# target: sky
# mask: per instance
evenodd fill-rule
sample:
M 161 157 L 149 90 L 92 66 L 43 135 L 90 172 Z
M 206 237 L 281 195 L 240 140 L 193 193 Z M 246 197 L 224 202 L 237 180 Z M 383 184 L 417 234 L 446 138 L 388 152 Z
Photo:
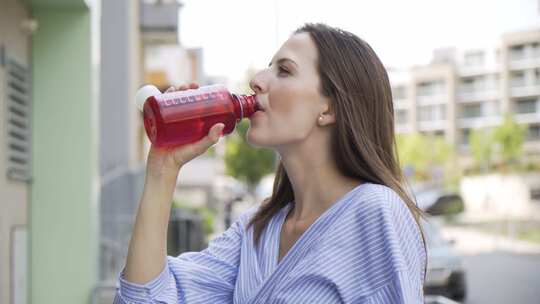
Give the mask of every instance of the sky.
M 430 62 L 434 48 L 453 46 L 462 49 L 482 48 L 496 45 L 503 33 L 540 27 L 539 0 L 417 0 L 395 1 L 387 0 L 365 1 L 359 0 L 353 1 L 335 0 L 329 1 L 303 0 L 181 0 L 184 5 L 180 12 L 180 41 L 184 47 L 202 47 L 204 54 L 204 68 L 207 75 L 228 77 L 233 82 L 240 82 L 249 68 L 261 69 L 266 67 L 273 55 L 296 28 L 307 22 L 321 22 L 350 31 L 368 42 L 387 67 L 406 67 Z

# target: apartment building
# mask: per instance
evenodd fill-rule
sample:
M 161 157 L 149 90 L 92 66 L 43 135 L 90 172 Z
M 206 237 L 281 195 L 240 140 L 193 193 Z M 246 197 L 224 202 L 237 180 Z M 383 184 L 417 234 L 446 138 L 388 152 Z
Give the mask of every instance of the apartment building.
M 389 70 L 394 100 L 396 131 L 399 135 L 416 132 L 444 136 L 447 141 L 455 145 L 463 155 L 468 155 L 469 135 L 473 129 L 492 128 L 502 123 L 505 113 L 512 113 L 518 123 L 529 126 L 524 151 L 529 154 L 539 154 L 540 150 L 540 29 L 533 29 L 525 31 L 504 34 L 496 47 L 488 49 L 459 50 L 455 48 L 447 48 L 435 50 L 431 64 L 418 66 L 405 70 Z

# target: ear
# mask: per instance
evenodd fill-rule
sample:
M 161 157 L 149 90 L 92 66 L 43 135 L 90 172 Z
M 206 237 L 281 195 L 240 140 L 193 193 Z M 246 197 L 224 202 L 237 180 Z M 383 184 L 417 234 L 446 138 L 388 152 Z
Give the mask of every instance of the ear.
M 325 98 L 324 103 L 323 109 L 319 114 L 317 122 L 319 126 L 323 126 L 330 125 L 334 123 L 335 123 L 335 113 L 332 107 L 331 100 L 330 102 L 329 98 Z

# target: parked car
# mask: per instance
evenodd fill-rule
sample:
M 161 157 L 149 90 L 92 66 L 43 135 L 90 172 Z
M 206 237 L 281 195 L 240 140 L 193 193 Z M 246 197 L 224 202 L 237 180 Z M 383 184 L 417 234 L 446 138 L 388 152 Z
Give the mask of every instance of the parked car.
M 464 203 L 460 194 L 456 192 L 439 188 L 434 188 L 417 191 L 414 191 L 414 195 L 419 207 L 420 208 L 430 215 L 436 216 L 443 215 L 454 215 L 464 211 Z
M 422 225 L 427 246 L 428 260 L 426 280 L 424 286 L 424 291 L 426 295 L 441 295 L 450 298 L 454 300 L 461 301 L 465 299 L 467 290 L 466 277 L 465 271 L 463 267 L 462 259 L 453 249 L 450 242 L 444 239 L 441 234 L 439 226 L 434 221 L 426 222 L 424 221 Z

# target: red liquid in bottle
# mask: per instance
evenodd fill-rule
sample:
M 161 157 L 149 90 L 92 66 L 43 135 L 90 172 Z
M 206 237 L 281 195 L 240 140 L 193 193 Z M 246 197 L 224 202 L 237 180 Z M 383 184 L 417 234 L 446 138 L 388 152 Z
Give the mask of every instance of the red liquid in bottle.
M 225 87 L 218 85 L 204 87 L 194 90 L 180 91 L 151 96 L 147 98 L 143 108 L 144 124 L 149 139 L 157 147 L 173 147 L 195 142 L 206 136 L 213 125 L 222 122 L 225 126 L 221 135 L 230 134 L 241 119 L 251 116 L 258 108 L 254 96 L 239 95 L 231 94 Z

